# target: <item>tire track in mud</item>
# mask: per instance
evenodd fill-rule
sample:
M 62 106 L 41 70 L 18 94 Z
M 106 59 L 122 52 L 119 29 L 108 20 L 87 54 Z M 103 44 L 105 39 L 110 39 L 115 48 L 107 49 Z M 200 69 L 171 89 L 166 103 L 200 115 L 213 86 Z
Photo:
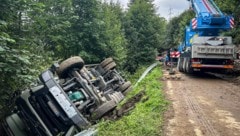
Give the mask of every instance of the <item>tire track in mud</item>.
M 214 136 L 219 136 L 219 135 L 216 130 L 211 126 L 213 126 L 209 120 L 207 118 L 201 107 L 200 107 L 198 103 L 193 96 L 192 97 L 189 93 L 190 90 L 184 88 L 185 92 L 184 92 L 181 90 L 180 90 L 183 97 L 189 109 L 188 109 L 190 114 L 194 121 L 196 121 L 198 125 L 202 130 L 200 130 L 197 128 L 195 128 L 195 132 L 197 136 L 199 135 L 203 135 Z M 189 121 L 192 123 L 195 123 L 193 122 Z
M 190 90 L 184 87 L 180 88 L 176 90 L 173 90 L 173 84 L 174 82 L 176 86 L 176 82 L 180 87 L 182 83 L 181 81 L 169 81 L 168 79 L 167 84 L 167 86 L 169 90 L 168 94 L 175 99 L 175 102 L 173 102 L 173 108 L 175 113 L 182 113 L 178 111 L 176 105 L 181 105 L 182 107 L 185 106 L 187 117 L 186 121 L 188 121 L 191 126 L 192 126 L 194 130 L 193 130 L 196 136 L 204 136 L 202 135 L 211 136 L 217 136 L 221 135 L 211 126 L 213 126 L 205 114 L 197 101 L 195 97 L 190 94 Z M 168 126 L 169 133 L 165 134 L 171 136 L 173 136 L 175 132 L 173 127 L 171 126 L 176 127 L 176 124 L 174 124 L 180 120 L 171 119 Z M 181 101 L 173 97 L 177 94 L 180 95 L 176 98 L 183 98 L 183 100 Z M 188 136 L 189 134 L 189 132 L 183 132 L 183 135 L 187 134 Z
M 165 123 L 163 132 L 164 136 L 240 136 L 240 105 L 239 107 L 240 99 L 240 92 L 239 87 L 233 84 L 208 74 L 202 75 L 186 75 L 179 73 L 181 77 L 181 80 L 174 80 L 170 79 L 162 80 L 166 85 L 165 90 L 164 88 L 168 100 L 172 102 L 169 109 L 166 113 L 165 118 Z M 166 71 L 162 71 L 167 75 Z

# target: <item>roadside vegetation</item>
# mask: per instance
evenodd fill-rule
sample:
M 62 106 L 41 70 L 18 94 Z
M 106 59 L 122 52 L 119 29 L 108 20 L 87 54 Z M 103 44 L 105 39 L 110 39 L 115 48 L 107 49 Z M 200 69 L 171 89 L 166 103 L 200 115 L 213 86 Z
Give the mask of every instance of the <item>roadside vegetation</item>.
M 124 116 L 120 119 L 116 121 L 104 120 L 102 120 L 99 124 L 99 131 L 98 135 L 101 136 L 107 136 L 105 135 L 112 136 L 155 136 L 160 135 L 162 134 L 161 129 L 163 121 L 163 112 L 166 110 L 168 103 L 164 98 L 164 96 L 162 90 L 162 84 L 158 83 L 162 75 L 161 68 L 157 67 L 142 80 L 133 91 L 129 93 L 129 98 L 133 97 L 135 95 L 141 91 L 144 91 L 145 93 L 140 102 L 136 104 L 136 106 L 133 110 L 129 112 L 129 115 Z M 137 76 L 140 73 L 136 73 Z M 126 102 L 127 100 L 123 101 Z

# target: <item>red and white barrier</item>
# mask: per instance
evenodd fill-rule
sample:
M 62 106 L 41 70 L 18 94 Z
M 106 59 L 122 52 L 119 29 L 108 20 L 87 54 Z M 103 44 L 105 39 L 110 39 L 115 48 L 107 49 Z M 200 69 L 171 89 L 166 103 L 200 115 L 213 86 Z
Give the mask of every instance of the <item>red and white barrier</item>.
M 197 27 L 197 20 L 198 19 L 194 18 L 192 20 L 192 29 L 196 29 Z
M 170 52 L 170 57 L 173 58 L 179 58 L 180 56 L 180 52 L 178 51 L 172 51 L 174 52 Z
M 234 17 L 230 18 L 230 27 L 233 28 L 234 28 L 234 24 L 235 26 L 234 22 L 234 18 L 232 18 Z

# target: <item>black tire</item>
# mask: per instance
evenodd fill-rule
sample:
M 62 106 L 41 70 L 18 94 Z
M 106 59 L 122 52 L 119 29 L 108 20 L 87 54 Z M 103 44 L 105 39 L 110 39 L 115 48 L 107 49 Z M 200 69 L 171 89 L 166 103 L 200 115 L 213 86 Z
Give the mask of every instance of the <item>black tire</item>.
M 183 72 L 187 73 L 186 72 L 186 58 L 183 58 Z
M 110 94 L 110 92 L 108 95 L 110 99 L 110 100 L 114 100 L 116 104 L 117 103 L 120 103 L 124 98 L 124 96 L 122 92 L 118 92 L 116 91 Z
M 57 73 L 60 78 L 64 78 L 67 77 L 67 72 L 70 72 L 68 71 L 74 68 L 79 68 L 79 70 L 83 68 L 84 64 L 84 62 L 81 57 L 77 56 L 73 57 L 67 59 L 61 63 L 57 71 Z
M 189 72 L 189 74 L 193 73 L 193 68 L 191 66 L 190 58 L 187 59 L 186 70 L 188 74 Z
M 184 71 L 184 58 L 181 58 L 181 67 L 183 73 Z
M 131 89 L 130 90 L 127 89 L 131 87 L 131 83 L 132 82 L 128 81 L 118 87 L 117 90 L 118 91 L 119 91 L 125 94 L 125 93 L 127 90 L 130 91 Z
M 189 63 L 187 58 L 186 61 L 186 73 L 189 73 Z
M 109 64 L 109 63 L 114 62 L 112 58 L 107 58 L 101 62 L 100 65 L 102 68 Z
M 112 69 L 116 68 L 116 63 L 114 62 L 112 62 L 110 63 L 104 67 L 103 68 L 106 72 L 110 70 L 114 70 Z
M 182 58 L 178 58 L 177 69 L 178 71 L 182 72 L 180 67 L 181 59 Z
M 133 90 L 133 87 L 131 86 L 127 88 L 123 93 L 123 95 L 125 95 L 126 97 L 127 93 L 128 93 Z
M 111 101 L 108 101 L 104 103 L 100 106 L 94 111 L 93 111 L 92 115 L 92 119 L 97 120 L 95 119 L 99 119 L 104 115 L 116 107 L 117 105 L 114 100 L 109 100 Z
M 183 72 L 183 58 L 180 58 L 179 71 L 182 72 Z

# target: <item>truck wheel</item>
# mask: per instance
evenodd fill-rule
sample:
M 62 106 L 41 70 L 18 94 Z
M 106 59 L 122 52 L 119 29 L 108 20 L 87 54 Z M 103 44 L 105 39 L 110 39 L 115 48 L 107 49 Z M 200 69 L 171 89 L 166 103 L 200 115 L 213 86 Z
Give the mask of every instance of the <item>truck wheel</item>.
M 111 62 L 107 65 L 104 67 L 103 66 L 103 71 L 102 69 L 101 75 L 105 75 L 109 70 L 113 70 L 116 66 L 116 64 L 113 60 L 113 62 Z
M 184 72 L 184 58 L 182 58 L 181 61 L 181 71 Z
M 190 59 L 188 57 L 186 67 L 187 74 L 188 73 L 190 74 L 193 73 L 193 68 L 192 70 Z
M 81 57 L 77 56 L 73 57 L 67 59 L 61 63 L 57 71 L 57 75 L 58 74 L 60 78 L 64 78 L 67 77 L 67 72 L 70 72 L 68 71 L 74 68 L 77 68 L 82 69 L 83 65 L 84 67 L 84 62 Z
M 183 73 L 184 71 L 184 58 L 182 58 L 181 61 L 181 69 Z
M 189 68 L 189 62 L 187 58 L 186 63 L 186 71 L 188 74 L 190 69 Z
M 180 72 L 183 72 L 183 58 L 181 58 L 180 61 Z
M 101 62 L 100 65 L 102 68 L 109 64 L 109 63 L 114 62 L 112 58 L 107 58 Z
M 109 63 L 111 64 L 106 65 L 103 69 L 106 71 L 108 71 L 114 69 L 116 67 L 116 63 L 114 62 Z
M 185 69 L 186 65 L 186 60 L 187 59 L 183 58 L 183 64 L 182 62 L 183 66 L 182 64 L 183 72 L 186 72 L 186 67 Z
M 127 88 L 123 93 L 123 95 L 125 95 L 126 97 L 127 93 L 128 93 L 133 90 L 133 87 L 131 86 Z
M 110 99 L 115 101 L 115 103 L 120 103 L 124 98 L 125 96 L 121 93 L 123 92 L 118 92 L 116 91 L 110 94 L 108 94 L 108 96 Z
M 181 63 L 181 58 L 178 59 L 177 67 L 178 71 L 182 72 Z
M 118 87 L 117 91 L 119 91 L 123 93 L 125 94 L 123 95 L 128 94 L 126 93 L 132 90 L 131 83 L 132 82 L 128 81 Z M 129 90 L 128 91 L 128 89 L 129 89 Z
M 187 74 L 189 70 L 188 63 L 188 58 L 186 58 L 185 67 L 185 71 Z
M 93 111 L 92 115 L 92 119 L 97 120 L 95 119 L 100 119 L 103 115 L 107 113 L 116 107 L 118 105 L 113 101 L 115 100 L 111 100 L 109 101 L 108 101 L 104 103 L 100 106 L 94 111 Z

